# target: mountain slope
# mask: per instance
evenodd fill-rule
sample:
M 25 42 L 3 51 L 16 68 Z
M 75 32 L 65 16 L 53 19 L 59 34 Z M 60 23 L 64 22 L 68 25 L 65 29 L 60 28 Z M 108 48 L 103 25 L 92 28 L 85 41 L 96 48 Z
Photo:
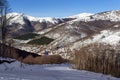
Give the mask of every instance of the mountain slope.
M 79 20 L 77 19 L 70 21 L 67 22 L 53 30 L 46 33 L 45 36 L 55 39 L 53 42 L 46 46 L 46 50 L 50 51 L 51 52 L 50 54 L 54 53 L 55 54 L 61 53 L 59 54 L 65 57 L 69 57 L 70 56 L 66 54 L 71 52 L 68 51 L 73 51 L 75 49 L 80 49 L 80 46 L 81 48 L 83 44 L 90 44 L 94 42 L 103 42 L 113 45 L 113 44 L 115 45 L 119 43 L 120 42 L 120 38 L 119 34 L 120 30 L 120 23 L 119 19 L 118 21 L 115 20 L 119 18 L 119 15 L 115 13 L 117 13 L 120 12 L 120 11 L 112 11 L 105 13 L 107 12 L 99 13 L 91 16 L 94 16 L 99 15 L 99 16 L 87 21 Z M 105 17 L 109 15 L 107 14 L 112 15 L 108 17 Z M 117 16 L 115 17 L 110 17 L 112 16 L 113 13 L 113 16 Z M 38 52 L 41 53 L 45 50 Z M 101 17 L 102 15 L 103 17 L 102 19 Z M 90 15 L 89 17 L 91 17 Z M 106 34 L 105 32 L 106 30 Z M 100 19 L 99 17 L 100 16 Z
M 40 47 L 35 46 L 31 45 L 33 46 L 26 45 L 26 49 L 24 45 L 24 49 L 28 51 L 33 51 L 38 54 L 42 54 L 46 51 L 49 51 L 49 54 L 59 54 L 67 58 L 69 57 L 69 53 L 75 49 L 80 49 L 83 43 L 88 44 L 95 42 L 104 42 L 110 44 L 111 44 L 113 41 L 115 45 L 120 42 L 119 32 L 120 30 L 120 11 L 118 10 L 115 11 L 111 11 L 103 12 L 95 14 L 85 14 L 87 13 L 76 15 L 78 16 L 72 16 L 69 18 L 65 18 L 59 19 L 53 18 L 44 19 L 32 17 L 24 15 L 23 17 L 25 24 L 23 24 L 17 23 L 19 24 L 14 23 L 12 24 L 12 28 L 10 27 L 13 34 L 17 34 L 16 33 L 20 34 L 26 32 L 26 33 L 30 32 L 34 32 L 43 36 L 45 36 L 54 39 L 54 41 L 47 45 L 40 46 Z M 21 19 L 23 18 L 18 18 L 18 20 Z M 35 51 L 34 49 L 33 47 L 35 47 Z M 18 27 L 21 26 L 22 28 Z M 21 45 L 20 49 L 22 47 Z M 86 16 L 81 16 L 84 15 Z M 19 46 L 18 44 L 17 47 Z M 27 48 L 30 47 L 32 48 Z M 13 26 L 14 24 L 14 28 Z M 52 19 L 52 22 L 51 20 Z M 115 39 L 112 39 L 113 38 Z
M 30 65 L 21 63 L 16 61 L 17 62 L 10 63 L 12 64 L 5 63 L 0 65 L 0 72 L 1 70 L 0 76 L 0 80 L 60 80 L 58 79 L 65 80 L 81 80 L 79 79 L 86 80 L 109 80 L 107 79 L 114 80 L 119 80 L 119 78 L 117 78 L 110 76 L 105 75 L 98 73 L 91 72 L 87 71 L 83 71 L 82 69 L 82 71 L 76 70 L 69 68 L 72 67 L 68 64 L 62 64 L 46 65 Z M 7 70 L 4 69 L 8 68 L 7 69 Z
M 70 18 L 79 18 L 84 19 L 89 16 L 94 15 L 90 13 L 82 13 L 80 14 L 75 15 L 67 17 Z
M 10 21 L 8 29 L 9 32 L 10 30 L 9 34 L 11 34 L 13 36 L 20 35 L 30 32 L 35 32 L 40 31 L 49 27 L 54 27 L 54 26 L 65 22 L 71 20 L 70 18 L 67 19 L 63 18 L 65 19 L 54 18 L 48 17 L 42 18 L 38 18 L 23 14 L 19 13 L 10 13 L 6 15 L 8 16 L 6 17 L 11 18 Z
M 34 17 L 20 13 L 16 13 L 15 12 L 7 14 L 7 17 L 12 17 L 10 16 L 14 17 L 10 20 L 10 24 L 14 23 L 18 23 L 22 25 L 23 23 L 24 25 L 24 21 L 23 18 L 27 18 L 29 21 L 33 21 L 44 22 L 49 22 L 54 24 L 59 22 L 60 19 L 48 17 L 40 18 Z M 61 20 L 62 22 L 62 19 Z
M 112 11 L 108 11 L 97 13 L 93 15 L 90 15 L 84 18 L 78 18 L 75 20 L 73 21 L 90 21 L 101 20 L 105 20 L 116 21 L 120 21 L 120 10 L 114 10 Z

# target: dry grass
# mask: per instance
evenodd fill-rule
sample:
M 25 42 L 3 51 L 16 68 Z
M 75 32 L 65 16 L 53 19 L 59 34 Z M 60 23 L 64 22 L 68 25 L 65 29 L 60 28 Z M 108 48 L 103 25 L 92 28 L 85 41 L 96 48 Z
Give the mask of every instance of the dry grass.
M 1 56 L 5 58 L 10 57 L 8 58 L 12 58 L 27 64 L 58 64 L 66 62 L 67 61 L 60 56 L 58 55 L 41 56 L 37 54 L 33 53 L 32 53 L 17 49 L 12 47 L 5 46 L 3 47 L 6 49 L 3 55 L 1 52 L 0 55 Z
M 22 60 L 23 63 L 32 64 L 58 64 L 66 62 L 65 61 L 61 56 L 57 55 L 51 55 L 47 56 L 40 56 L 33 58 L 35 57 L 29 56 Z
M 113 46 L 105 44 L 100 43 L 97 43 L 93 44 L 86 46 L 82 48 L 78 51 L 75 51 L 74 68 L 80 69 L 81 70 L 85 70 L 97 72 L 106 74 L 110 74 L 117 77 L 120 77 L 120 46 L 113 47 Z

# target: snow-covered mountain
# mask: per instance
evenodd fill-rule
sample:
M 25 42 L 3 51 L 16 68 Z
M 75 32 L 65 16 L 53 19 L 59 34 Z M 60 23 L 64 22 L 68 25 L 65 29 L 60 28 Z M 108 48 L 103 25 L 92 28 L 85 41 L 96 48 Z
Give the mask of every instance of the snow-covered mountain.
M 98 13 L 92 16 L 91 17 L 91 21 L 92 19 L 95 20 L 105 20 L 116 21 L 120 21 L 120 10 L 116 10 L 112 11 L 109 11 Z
M 83 44 L 82 42 L 84 42 L 86 44 L 90 44 L 94 42 L 104 42 L 108 44 L 115 45 L 119 43 L 120 42 L 120 38 L 119 34 L 120 30 L 119 13 L 120 11 L 108 11 L 110 12 L 105 12 L 94 14 L 96 15 L 87 16 L 87 19 L 85 16 L 85 22 L 83 17 L 83 19 L 79 18 L 66 22 L 68 23 L 64 23 L 61 25 L 56 26 L 56 28 L 54 29 L 52 29 L 45 34 L 45 36 L 55 39 L 54 41 L 47 46 L 46 45 L 46 50 L 50 51 L 52 49 L 51 53 L 49 54 L 53 53 L 56 54 L 60 53 L 60 55 L 64 56 L 66 58 L 70 57 L 66 54 L 70 51 L 75 49 L 79 49 Z M 94 17 L 97 15 L 98 15 L 98 17 Z M 103 16 L 103 18 L 100 17 Z M 42 53 L 42 51 L 39 52 Z M 112 17 L 115 16 L 117 17 Z M 95 18 L 90 18 L 93 17 Z
M 14 36 L 24 34 L 29 32 L 33 32 L 40 31 L 49 27 L 53 27 L 58 24 L 63 23 L 70 20 L 71 19 L 64 19 L 60 18 L 62 19 L 57 18 L 53 18 L 49 17 L 41 18 L 34 17 L 20 13 L 14 13 L 16 12 L 7 14 L 7 18 L 10 18 L 10 21 L 8 29 L 10 32 L 9 34 L 13 34 L 11 35 Z
M 27 15 L 26 18 L 31 21 L 35 21 L 44 22 L 49 22 L 54 24 L 59 23 L 60 20 L 63 21 L 62 19 L 55 18 L 49 17 L 38 18 L 30 16 Z
M 7 18 L 12 18 L 10 20 L 10 24 L 14 23 L 18 23 L 22 25 L 23 24 L 25 24 L 23 19 L 24 17 L 23 18 L 24 14 L 20 13 L 9 13 L 8 15 L 7 13 Z
M 94 14 L 88 13 L 83 13 L 71 16 L 67 17 L 64 17 L 67 18 L 76 18 L 75 22 L 76 21 L 78 20 L 79 21 L 88 21 L 103 20 L 118 21 L 120 21 L 120 10 L 114 10 L 112 11 L 108 11 Z M 10 13 L 9 12 L 8 17 L 12 17 L 10 16 L 14 17 L 9 21 L 12 23 L 17 23 L 24 24 L 24 22 L 23 18 L 26 18 L 30 21 L 47 22 L 49 22 L 55 24 L 61 22 L 59 21 L 64 22 L 64 18 L 59 18 L 45 17 L 42 18 L 36 17 L 31 16 L 20 13 L 18 13 L 12 12 L 14 13 Z
M 31 48 L 27 48 L 30 46 L 24 46 L 24 50 L 26 50 L 32 52 L 34 51 L 35 53 L 37 52 L 39 54 L 44 53 L 45 50 L 49 51 L 51 55 L 52 54 L 59 54 L 66 58 L 69 58 L 68 53 L 70 53 L 70 51 L 74 49 L 78 49 L 81 47 L 81 43 L 84 42 L 87 44 L 89 44 L 95 42 L 104 42 L 113 45 L 118 44 L 120 41 L 120 20 L 120 10 L 116 10 L 114 11 L 108 11 L 95 14 L 85 13 L 80 14 L 78 15 L 72 16 L 65 18 L 60 19 L 56 18 L 37 18 L 30 16 L 22 14 L 14 13 L 11 14 L 13 15 L 17 15 L 10 21 L 13 21 L 11 26 L 9 27 L 9 31 L 11 31 L 11 34 L 15 34 L 18 35 L 22 33 L 23 34 L 30 32 L 34 32 L 54 39 L 54 41 L 49 44 L 44 46 L 40 46 L 41 50 L 36 46 L 36 47 L 31 46 Z M 21 45 L 20 47 L 22 49 L 23 49 Z M 35 51 L 33 50 L 37 50 Z M 15 21 L 17 22 L 14 22 Z
M 49 17 L 40 18 L 27 15 L 20 13 L 16 13 L 15 12 L 7 14 L 8 17 L 12 17 L 11 16 L 14 18 L 11 18 L 10 23 L 14 23 L 25 24 L 23 19 L 26 18 L 31 21 L 45 22 L 49 22 L 55 24 L 55 23 L 59 23 L 59 21 L 60 19 Z M 62 22 L 62 19 L 61 20 Z
M 120 45 L 120 10 L 116 10 L 114 11 L 108 11 L 95 14 L 85 13 L 80 14 L 64 18 L 58 19 L 60 18 L 50 18 L 52 17 L 44 18 L 38 18 L 23 14 L 19 13 L 13 13 L 7 14 L 8 18 L 12 16 L 11 21 L 10 19 L 10 24 L 7 28 L 10 34 L 14 36 L 16 36 L 27 33 L 31 32 L 36 33 L 41 35 L 37 37 L 36 37 L 32 39 L 25 40 L 21 40 L 13 39 L 13 44 L 12 42 L 13 47 L 23 50 L 41 55 L 43 55 L 47 51 L 49 55 L 58 54 L 64 58 L 69 59 L 73 58 L 73 54 L 75 50 L 80 50 L 80 48 L 89 44 L 96 43 L 103 43 L 111 45 L 116 49 L 115 47 L 118 47 L 115 45 Z M 95 80 L 93 79 L 100 80 L 119 80 L 119 78 L 114 78 L 112 77 L 94 73 L 74 70 L 75 69 L 70 69 L 68 65 L 45 65 L 41 66 L 37 65 L 29 65 L 23 64 L 23 67 L 18 67 L 22 64 L 19 62 L 14 62 L 10 64 L 4 63 L 0 65 L 0 70 L 2 74 L 0 72 L 0 80 L 5 80 L 14 79 L 14 80 L 18 79 L 19 80 L 24 79 L 37 80 L 39 79 L 44 80 L 42 79 L 47 80 L 51 79 L 55 80 L 59 78 L 65 80 L 63 79 L 74 80 L 81 80 L 79 79 L 88 80 Z M 45 36 L 54 39 L 50 44 L 46 45 L 29 45 L 26 43 L 34 39 L 42 37 L 40 36 Z M 118 54 L 120 50 L 119 46 L 115 52 L 118 52 Z M 33 75 L 36 77 L 31 77 L 29 76 Z M 18 74 L 15 74 L 17 70 Z M 53 74 L 47 74 L 48 72 Z M 24 72 L 26 74 L 21 74 Z M 34 73 L 38 73 L 37 75 Z M 81 74 L 81 76 L 78 75 Z M 38 75 L 41 74 L 43 75 Z
M 67 17 L 69 18 L 77 18 L 78 19 L 79 18 L 83 19 L 89 16 L 94 15 L 90 13 L 82 13 L 75 15 Z
M 82 18 L 81 17 L 76 19 L 76 20 L 73 21 L 90 21 L 101 20 L 105 20 L 116 21 L 120 21 L 120 10 L 114 10 L 112 11 L 107 11 L 99 13 L 93 14 L 95 15 L 89 14 L 88 15 L 90 16 L 86 16 Z M 83 15 L 84 15 L 84 14 L 83 13 Z M 85 13 L 85 15 L 86 15 L 86 14 Z

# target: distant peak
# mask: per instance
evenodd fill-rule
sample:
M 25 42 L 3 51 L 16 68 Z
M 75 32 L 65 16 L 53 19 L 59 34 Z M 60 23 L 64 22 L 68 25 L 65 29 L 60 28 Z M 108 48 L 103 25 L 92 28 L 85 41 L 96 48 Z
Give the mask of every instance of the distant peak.
M 82 18 L 87 17 L 93 15 L 92 13 L 81 13 L 76 15 L 70 16 L 68 17 L 70 18 Z
M 107 11 L 98 13 L 92 16 L 93 19 L 98 20 L 105 20 L 116 21 L 120 21 L 120 10 L 114 10 L 110 11 Z
M 11 25 L 13 23 L 17 23 L 24 24 L 24 20 L 23 19 L 25 18 L 31 21 L 45 22 L 49 22 L 54 24 L 59 22 L 60 21 L 56 18 L 48 17 L 41 17 L 43 18 L 39 17 L 35 17 L 31 16 L 21 13 L 11 12 L 13 13 L 8 13 L 7 15 L 8 19 L 9 17 L 13 17 L 12 21 L 11 19 Z
M 8 13 L 8 15 L 25 15 L 23 13 L 11 12 L 13 13 Z
M 94 15 L 99 14 L 107 14 L 116 13 L 120 13 L 120 10 L 112 10 L 110 11 L 106 11 L 97 13 Z

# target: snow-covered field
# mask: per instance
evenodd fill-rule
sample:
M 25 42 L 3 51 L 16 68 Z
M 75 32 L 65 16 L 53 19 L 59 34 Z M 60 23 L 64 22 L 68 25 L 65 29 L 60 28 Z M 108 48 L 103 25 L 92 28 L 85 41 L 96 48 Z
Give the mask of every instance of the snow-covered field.
M 22 64 L 22 65 L 21 67 L 21 63 L 16 61 L 16 62 L 9 64 L 8 63 L 0 64 L 0 80 L 120 80 L 120 78 L 117 78 L 106 75 L 101 74 L 92 72 L 85 71 L 81 70 L 81 71 L 73 69 L 71 69 L 69 64 L 61 64 L 45 65 L 32 65 Z

